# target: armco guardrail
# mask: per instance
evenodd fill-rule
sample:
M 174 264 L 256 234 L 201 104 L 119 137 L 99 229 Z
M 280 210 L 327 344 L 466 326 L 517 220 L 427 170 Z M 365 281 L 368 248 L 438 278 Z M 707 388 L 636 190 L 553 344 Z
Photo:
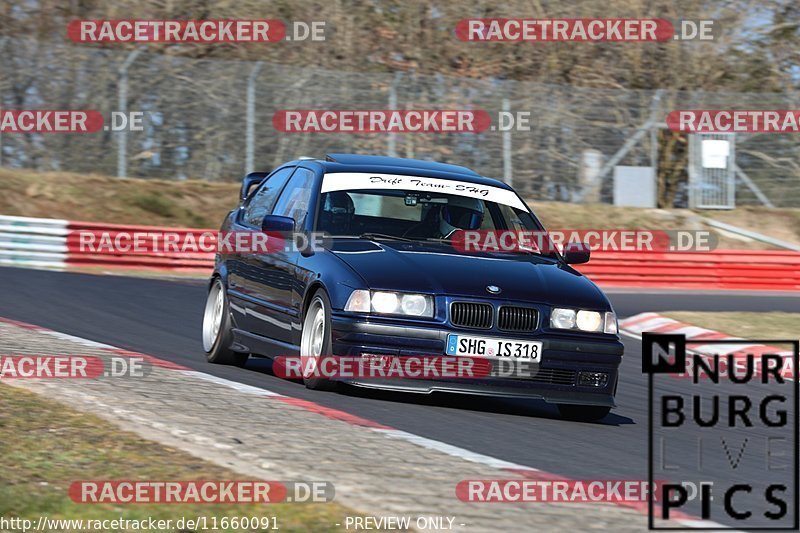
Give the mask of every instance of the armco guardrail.
M 63 268 L 66 264 L 67 254 L 66 238 L 69 232 L 68 221 L 63 220 L 5 216 L 0 216 L 0 264 L 24 266 Z
M 600 285 L 610 287 L 643 287 L 711 289 L 782 290 L 800 290 L 800 253 L 788 251 L 719 250 L 711 252 L 593 252 L 591 262 L 576 267 Z M 115 269 L 178 271 L 209 273 L 213 266 L 214 253 L 169 253 L 150 251 L 119 253 L 107 250 L 90 253 L 81 249 L 81 237 L 89 233 L 114 237 L 119 233 L 141 232 L 191 234 L 196 238 L 215 230 L 122 225 L 35 218 L 0 216 L 0 264 L 51 268 L 88 267 Z
M 184 228 L 170 228 L 150 226 L 136 226 L 10 216 L 0 216 L 0 265 L 24 266 L 60 269 L 71 267 L 100 267 L 110 269 L 155 270 L 198 272 L 210 272 L 213 267 L 214 253 L 167 253 L 150 250 L 134 250 L 124 253 L 115 252 L 103 247 L 94 252 L 86 252 L 81 246 L 81 237 L 90 234 L 111 236 L 112 240 L 119 233 L 131 233 L 138 232 L 192 234 L 197 238 L 209 232 L 216 234 L 215 230 Z
M 800 290 L 800 253 L 788 251 L 736 250 L 716 250 L 712 252 L 682 252 L 662 253 L 601 252 L 593 253 L 591 261 L 585 265 L 579 265 L 578 269 L 600 285 L 607 286 L 712 289 L 767 290 Z

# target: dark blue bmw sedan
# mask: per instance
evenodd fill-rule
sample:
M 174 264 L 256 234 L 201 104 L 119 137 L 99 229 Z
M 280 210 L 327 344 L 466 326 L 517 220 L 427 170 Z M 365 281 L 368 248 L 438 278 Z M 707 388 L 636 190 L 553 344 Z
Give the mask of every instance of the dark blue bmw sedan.
M 227 250 L 217 255 L 204 315 L 202 336 L 208 362 L 243 365 L 249 356 L 358 357 L 472 357 L 499 364 L 505 360 L 527 362 L 534 371 L 441 379 L 331 379 L 314 374 L 302 376 L 308 388 L 332 390 L 343 381 L 351 385 L 420 393 L 440 392 L 541 399 L 557 405 L 564 418 L 595 421 L 606 416 L 614 404 L 623 347 L 618 336 L 616 318 L 608 299 L 597 286 L 569 265 L 588 261 L 588 250 L 508 252 L 504 250 L 468 251 L 453 245 L 456 234 L 465 231 L 544 231 L 538 219 L 511 187 L 460 166 L 388 157 L 334 154 L 322 159 L 303 159 L 286 163 L 270 173 L 253 172 L 243 179 L 240 205 L 227 216 L 220 231 L 280 232 L 307 243 L 323 234 L 322 246 L 297 246 L 266 253 Z

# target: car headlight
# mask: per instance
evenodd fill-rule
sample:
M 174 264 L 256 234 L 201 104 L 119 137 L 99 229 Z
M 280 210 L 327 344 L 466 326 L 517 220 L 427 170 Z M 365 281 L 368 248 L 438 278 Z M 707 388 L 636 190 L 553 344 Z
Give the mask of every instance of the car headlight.
M 576 326 L 583 331 L 594 332 L 601 331 L 604 326 L 603 316 L 599 313 L 594 311 L 578 310 L 576 317 Z
M 398 305 L 400 300 L 397 294 L 392 292 L 374 292 L 371 298 L 372 308 L 375 312 L 387 314 L 398 312 Z
M 575 329 L 576 325 L 576 312 L 571 309 L 553 308 L 551 315 L 551 327 L 561 329 Z
M 393 314 L 420 317 L 434 317 L 433 297 L 426 295 L 386 291 L 371 291 L 358 289 L 352 292 L 344 308 L 345 311 L 365 313 L 372 312 L 382 314 Z
M 553 308 L 551 312 L 550 325 L 552 328 L 577 330 L 589 332 L 602 332 L 612 334 L 617 334 L 617 323 L 615 314 L 611 312 L 602 313 L 588 310 L 577 310 L 561 308 Z
M 416 294 L 409 294 L 403 296 L 401 300 L 401 307 L 403 314 L 414 316 L 424 316 L 428 308 L 428 300 L 425 296 Z

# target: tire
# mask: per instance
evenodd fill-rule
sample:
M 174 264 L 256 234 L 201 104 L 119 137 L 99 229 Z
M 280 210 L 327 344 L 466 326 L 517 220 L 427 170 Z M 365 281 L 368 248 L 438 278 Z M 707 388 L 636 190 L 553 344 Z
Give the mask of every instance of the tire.
M 588 422 L 601 420 L 609 414 L 611 407 L 601 406 L 592 406 L 569 404 L 558 404 L 559 411 L 563 418 L 571 420 Z
M 230 348 L 233 341 L 232 324 L 228 299 L 226 291 L 221 279 L 216 277 L 209 290 L 203 318 L 202 335 L 203 346 L 208 362 L 216 364 L 223 364 L 244 367 L 250 354 L 232 351 Z
M 331 307 L 329 298 L 323 289 L 318 289 L 312 297 L 304 316 L 301 334 L 301 347 L 300 351 L 302 363 L 302 367 L 305 371 L 310 363 L 310 368 L 315 368 L 314 362 L 323 356 L 328 356 L 332 355 L 331 330 Z M 332 391 L 337 388 L 338 382 L 321 377 L 303 375 L 303 382 L 308 389 Z

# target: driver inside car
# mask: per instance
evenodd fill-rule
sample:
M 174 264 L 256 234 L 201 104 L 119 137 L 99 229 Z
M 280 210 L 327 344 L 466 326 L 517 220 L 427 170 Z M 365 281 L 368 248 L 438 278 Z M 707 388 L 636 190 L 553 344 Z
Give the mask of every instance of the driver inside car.
M 484 216 L 484 209 L 483 202 L 477 199 L 459 196 L 449 196 L 447 203 L 442 205 L 432 204 L 423 221 L 409 229 L 404 236 L 412 238 L 450 239 L 457 230 L 476 230 L 481 227 Z

